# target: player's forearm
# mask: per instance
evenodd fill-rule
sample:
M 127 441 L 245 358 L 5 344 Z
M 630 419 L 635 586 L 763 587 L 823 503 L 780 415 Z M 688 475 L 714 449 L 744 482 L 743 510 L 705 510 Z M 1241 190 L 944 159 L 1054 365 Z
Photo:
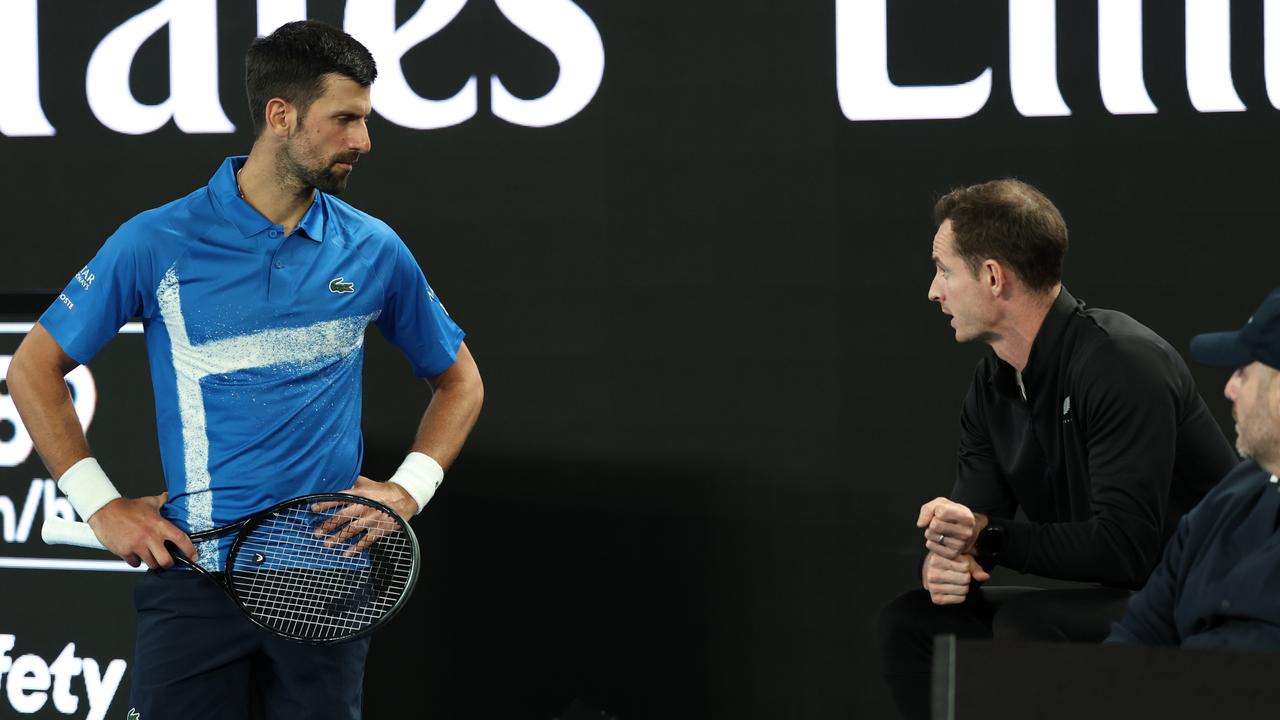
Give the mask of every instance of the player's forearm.
M 54 478 L 58 478 L 72 465 L 91 454 L 87 441 L 74 409 L 64 376 L 72 368 L 62 368 L 34 357 L 35 352 L 24 342 L 15 355 L 8 371 L 7 381 L 10 393 L 24 425 L 31 437 L 42 460 Z
M 434 393 L 421 421 L 410 453 L 391 479 L 389 485 L 399 485 L 403 491 L 400 495 L 405 507 L 391 506 L 404 517 L 409 517 L 423 510 L 443 480 L 445 472 L 458 455 L 478 416 L 483 400 L 483 385 L 478 371 L 466 345 L 462 344 L 458 349 L 455 361 L 447 370 L 430 380 Z
M 459 454 L 480 413 L 484 395 L 483 384 L 477 371 L 459 373 L 456 377 L 448 377 L 440 381 L 435 388 L 432 398 L 420 422 L 413 445 L 412 451 L 424 453 L 437 461 L 446 471 Z

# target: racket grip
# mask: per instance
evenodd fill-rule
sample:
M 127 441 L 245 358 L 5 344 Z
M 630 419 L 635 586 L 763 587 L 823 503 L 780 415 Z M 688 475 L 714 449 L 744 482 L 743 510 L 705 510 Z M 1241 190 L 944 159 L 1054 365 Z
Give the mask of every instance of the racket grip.
M 105 546 L 98 539 L 88 523 L 69 521 L 55 516 L 45 520 L 42 527 L 42 538 L 46 544 L 55 545 L 66 545 L 105 550 Z

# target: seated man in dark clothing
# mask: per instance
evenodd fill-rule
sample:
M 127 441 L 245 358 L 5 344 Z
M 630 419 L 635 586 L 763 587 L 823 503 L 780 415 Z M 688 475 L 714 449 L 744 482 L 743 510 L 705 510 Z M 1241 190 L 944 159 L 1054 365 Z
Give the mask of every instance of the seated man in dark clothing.
M 1245 650 L 1280 651 L 1280 491 L 1277 479 L 1280 470 L 1280 373 L 1280 289 L 1272 292 L 1247 324 L 1239 331 L 1200 335 L 1192 340 L 1191 355 L 1201 363 L 1235 369 L 1223 392 L 1233 404 L 1238 449 L 1246 460 L 1235 467 L 1181 522 L 1146 586 L 1132 598 L 1123 620 L 1113 626 L 1108 642 Z
M 927 552 L 921 575 L 923 588 L 898 597 L 879 616 L 879 638 L 886 681 L 900 710 L 909 718 L 928 718 L 933 637 L 939 633 L 975 637 L 1102 641 L 1111 623 L 1122 615 L 1130 592 L 1144 584 L 1175 524 L 1238 460 L 1207 409 L 1179 353 L 1155 333 L 1121 312 L 1091 308 L 1072 297 L 1060 283 L 1068 232 L 1057 207 L 1035 188 L 1014 180 L 1000 180 L 955 190 L 937 202 L 933 258 L 937 270 L 928 294 L 949 317 L 957 341 L 980 341 L 991 347 L 979 363 L 962 408 L 957 476 L 951 496 L 924 504 L 918 519 Z M 1101 584 L 1089 588 L 1033 591 L 1013 588 L 973 588 L 995 564 L 1039 576 Z

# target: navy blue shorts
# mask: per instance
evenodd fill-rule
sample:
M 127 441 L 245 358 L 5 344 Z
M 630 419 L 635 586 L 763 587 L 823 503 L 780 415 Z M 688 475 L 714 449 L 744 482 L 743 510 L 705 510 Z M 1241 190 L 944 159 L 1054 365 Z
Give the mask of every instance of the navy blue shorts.
M 313 646 L 282 639 L 254 625 L 225 593 L 196 571 L 172 570 L 145 573 L 135 586 L 134 600 L 137 613 L 137 639 L 129 703 L 142 720 L 266 719 L 275 720 L 353 720 L 361 717 L 363 676 L 369 638 L 336 645 Z

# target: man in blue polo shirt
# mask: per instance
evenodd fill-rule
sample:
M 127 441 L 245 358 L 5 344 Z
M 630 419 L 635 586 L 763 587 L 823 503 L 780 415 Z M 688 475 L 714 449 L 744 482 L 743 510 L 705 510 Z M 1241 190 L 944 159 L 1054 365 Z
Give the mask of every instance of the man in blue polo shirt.
M 127 221 L 75 277 L 23 342 L 8 371 L 12 396 L 43 460 L 103 544 L 131 564 L 165 569 L 173 564 L 166 540 L 211 571 L 221 570 L 227 547 L 211 540 L 194 547 L 186 533 L 222 526 L 293 496 L 342 490 L 379 500 L 407 518 L 422 510 L 459 452 L 479 412 L 484 390 L 461 331 L 441 305 L 409 250 L 389 226 L 337 199 L 359 158 L 371 149 L 367 125 L 375 63 L 367 49 L 337 28 L 310 21 L 289 24 L 252 44 L 246 58 L 246 85 L 257 135 L 250 155 L 226 159 L 205 188 Z M 148 573 L 138 582 L 138 637 L 131 701 L 140 717 L 243 717 L 263 710 L 271 717 L 359 717 L 367 640 L 329 647 L 306 646 L 275 638 L 247 622 L 219 590 L 193 572 Z M 90 452 L 61 377 L 79 363 L 88 363 L 130 317 L 142 317 L 151 369 L 167 494 L 155 498 L 123 499 Z M 434 391 L 407 459 L 388 483 L 362 477 L 361 376 L 364 331 L 371 322 L 405 354 L 417 375 L 428 379 Z

